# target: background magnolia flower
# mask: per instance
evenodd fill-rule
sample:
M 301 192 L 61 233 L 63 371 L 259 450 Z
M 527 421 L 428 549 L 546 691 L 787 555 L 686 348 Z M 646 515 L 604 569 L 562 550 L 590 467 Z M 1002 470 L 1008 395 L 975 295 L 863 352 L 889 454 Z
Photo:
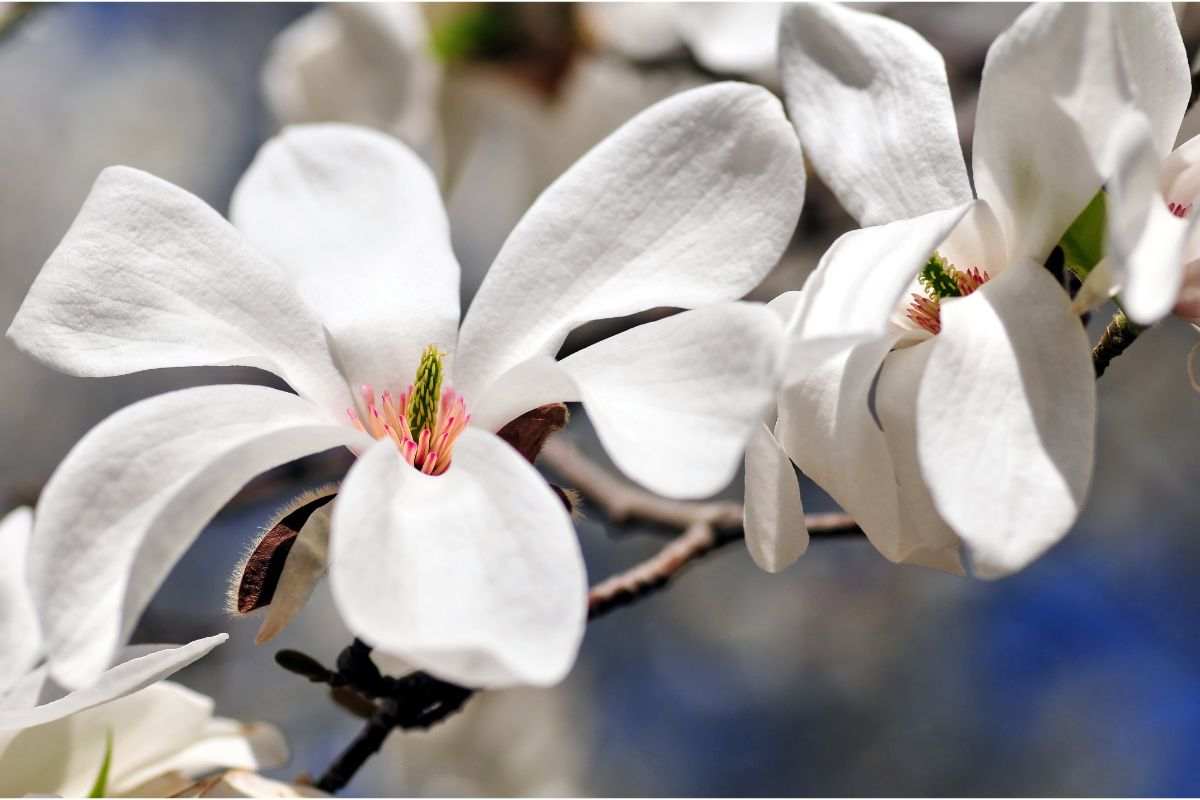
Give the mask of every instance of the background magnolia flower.
M 1200 238 L 1193 209 L 1200 196 L 1200 137 L 1186 137 L 1185 113 L 1191 96 L 1192 78 L 1176 15 L 1164 12 L 1155 16 L 1153 24 L 1115 24 L 1112 36 L 1094 43 L 1094 59 L 1109 66 L 1113 111 L 1100 127 L 1087 131 L 1089 147 L 1098 169 L 1107 177 L 1103 202 L 1096 208 L 1104 223 L 1103 262 L 1074 265 L 1088 271 L 1075 306 L 1086 310 L 1119 292 L 1121 307 L 1136 324 L 1151 325 L 1173 311 L 1186 318 L 1200 317 Z
M 265 146 L 234 194 L 231 226 L 191 195 L 143 173 L 119 167 L 103 172 L 77 220 L 36 281 L 9 332 L 25 351 L 73 375 L 104 375 L 162 366 L 242 364 L 267 368 L 286 380 L 299 396 L 264 387 L 214 386 L 184 390 L 137 403 L 103 422 L 75 448 L 45 488 L 31 562 L 31 584 L 50 601 L 41 616 L 51 668 L 67 684 L 83 683 L 103 667 L 172 565 L 215 512 L 252 476 L 274 465 L 342 445 L 360 454 L 333 503 L 329 547 L 333 594 L 352 631 L 379 650 L 451 680 L 479 686 L 557 682 L 571 665 L 582 634 L 586 583 L 577 542 L 563 505 L 524 457 L 494 434 L 508 422 L 545 403 L 582 401 L 614 460 L 630 477 L 668 496 L 704 496 L 732 479 L 752 425 L 773 393 L 780 322 L 764 307 L 725 302 L 746 293 L 776 263 L 796 224 L 803 188 L 801 152 L 778 102 L 761 88 L 719 83 L 677 96 L 640 115 L 586 156 L 543 195 L 513 232 L 458 331 L 457 268 L 435 182 L 417 156 L 384 135 L 341 125 L 294 129 Z M 619 334 L 557 362 L 554 357 L 569 331 L 585 321 L 669 305 L 700 308 Z M 427 410 L 425 437 L 412 413 L 422 403 Z M 88 612 L 63 614 L 83 596 Z
M 578 6 L 585 28 L 600 44 L 634 60 L 662 60 L 688 50 L 700 65 L 716 74 L 741 76 L 772 85 L 777 83 L 776 61 L 779 19 L 783 4 L 757 2 L 735 3 L 689 3 L 673 2 L 651 3 L 588 3 Z
M 93 788 L 111 738 L 111 759 L 105 792 L 116 795 L 148 787 L 155 794 L 219 767 L 261 768 L 278 766 L 287 760 L 286 745 L 277 729 L 261 723 L 250 725 L 213 717 L 211 699 L 161 679 L 194 662 L 228 637 L 222 634 L 179 647 L 140 646 L 123 648 L 116 662 L 92 683 L 67 693 L 51 680 L 46 666 L 37 666 L 43 652 L 36 618 L 38 601 L 26 584 L 25 564 L 34 522 L 29 508 L 12 511 L 0 523 L 0 540 L 8 554 L 0 571 L 0 637 L 5 642 L 0 654 L 0 796 L 36 794 L 84 795 Z
M 959 571 L 958 542 L 966 543 L 976 576 L 997 577 L 1022 568 L 1067 532 L 1082 506 L 1092 469 L 1095 393 L 1089 343 L 1067 295 L 1041 264 L 1102 184 L 1085 138 L 1116 108 L 1097 47 L 1118 24 L 1136 31 L 1159 24 L 1168 7 L 1035 6 L 1025 12 L 989 49 L 979 99 L 973 149 L 975 192 L 967 178 L 941 57 L 916 32 L 899 23 L 839 7 L 801 5 L 787 9 L 781 33 L 781 67 L 789 111 L 817 172 L 864 228 L 845 235 L 827 252 L 799 298 L 794 343 L 775 433 L 787 453 L 852 515 L 888 559 Z M 751 529 L 763 554 L 779 548 L 776 532 Z M 1149 69 L 1131 76 L 1140 87 L 1157 80 Z M 794 547 L 766 565 L 778 569 L 799 549 Z

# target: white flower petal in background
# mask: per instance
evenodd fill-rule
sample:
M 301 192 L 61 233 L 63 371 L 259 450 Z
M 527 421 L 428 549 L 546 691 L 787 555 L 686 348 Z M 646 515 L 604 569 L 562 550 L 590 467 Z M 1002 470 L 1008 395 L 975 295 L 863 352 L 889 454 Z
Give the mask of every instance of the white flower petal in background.
M 761 88 L 726 82 L 682 93 L 639 115 L 580 160 L 539 198 L 506 242 L 463 322 L 454 384 L 471 398 L 510 368 L 536 355 L 554 355 L 571 329 L 587 320 L 623 315 L 661 305 L 688 307 L 737 298 L 755 286 L 776 263 L 794 230 L 803 196 L 803 164 L 798 144 L 777 100 Z
M 85 685 L 106 668 L 162 580 L 208 520 L 250 479 L 264 470 L 307 455 L 350 443 L 365 447 L 371 440 L 348 425 L 332 423 L 318 408 L 297 396 L 267 388 L 230 385 L 193 388 L 151 398 L 124 409 L 96 427 L 69 454 L 45 488 L 35 521 L 35 534 L 30 555 L 30 584 L 39 602 L 46 651 L 54 676 L 67 686 Z
M 861 226 L 877 225 L 957 205 L 972 200 L 942 57 L 919 34 L 900 23 L 838 5 L 801 3 L 789 6 L 782 19 L 780 61 L 788 107 L 814 169 Z
M 334 510 L 331 575 L 334 596 L 351 630 L 372 646 L 444 678 L 470 686 L 543 685 L 559 682 L 573 663 L 584 628 L 587 586 L 582 557 L 568 513 L 537 471 L 512 448 L 491 434 L 468 428 L 457 443 L 452 467 L 440 477 L 423 476 L 404 463 L 389 440 L 364 452 L 346 478 Z
M 263 66 L 262 81 L 264 97 L 280 125 L 333 121 L 364 125 L 395 134 L 428 159 L 436 158 L 438 133 L 437 103 L 442 71 L 432 52 L 428 29 L 418 3 L 334 3 L 314 10 L 292 24 L 277 37 Z
M 217 766 L 258 769 L 279 766 L 288 755 L 280 734 L 268 726 L 241 726 L 229 720 L 213 719 L 213 700 L 170 682 L 155 684 L 132 694 L 53 721 L 16 732 L 0 734 L 0 793 L 5 795 L 52 794 L 83 797 L 92 787 L 105 754 L 107 736 L 112 735 L 112 757 L 107 788 L 109 797 L 136 789 L 139 785 L 164 772 L 184 771 L 196 776 Z
M 0 560 L 0 642 L 4 643 L 0 655 L 0 697 L 35 665 L 40 655 L 40 636 L 36 609 L 29 591 L 26 575 L 26 556 L 33 527 L 32 511 L 27 508 L 18 508 L 8 513 L 0 522 L 0 545 L 4 550 L 4 558 Z
M 410 150 L 391 137 L 360 127 L 330 124 L 290 128 L 264 145 L 240 182 L 231 202 L 230 218 L 249 240 L 276 261 L 311 308 L 318 314 L 333 344 L 335 355 L 350 386 L 366 384 L 388 388 L 403 379 L 397 370 L 413 368 L 426 344 L 435 343 L 444 351 L 453 351 L 459 317 L 458 264 L 451 249 L 449 227 L 436 181 L 426 165 Z

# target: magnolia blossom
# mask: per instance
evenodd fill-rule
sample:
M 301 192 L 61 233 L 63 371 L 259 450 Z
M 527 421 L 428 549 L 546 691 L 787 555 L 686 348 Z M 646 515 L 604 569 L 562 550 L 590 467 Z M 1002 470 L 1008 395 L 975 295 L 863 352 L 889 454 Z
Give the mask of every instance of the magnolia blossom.
M 863 228 L 844 235 L 827 252 L 801 292 L 775 301 L 795 308 L 794 341 L 774 432 L 783 451 L 854 516 L 878 549 L 889 559 L 961 572 L 960 543 L 966 545 L 976 575 L 993 578 L 1020 569 L 1058 540 L 1074 524 L 1091 478 L 1096 400 L 1088 340 L 1067 294 L 1041 264 L 1102 184 L 1083 137 L 1113 110 L 1098 43 L 1112 34 L 1115 16 L 1133 38 L 1158 24 L 1167 7 L 1079 5 L 1030 7 L 990 47 L 982 77 L 973 147 L 973 192 L 960 148 L 942 58 L 916 32 L 896 22 L 837 6 L 799 5 L 788 8 L 781 29 L 781 69 L 789 111 L 817 171 Z M 760 509 L 749 508 L 751 547 L 761 565 L 777 570 L 802 551 L 795 500 L 786 527 Z M 795 482 L 776 465 L 774 492 L 789 494 Z M 771 470 L 771 441 L 762 432 L 760 472 Z M 1133 75 L 1139 86 L 1149 86 L 1158 76 L 1150 71 Z
M 1097 43 L 1097 58 L 1106 58 L 1119 79 L 1113 81 L 1114 93 L 1120 105 L 1103 129 L 1092 131 L 1090 146 L 1097 163 L 1106 176 L 1106 227 L 1105 258 L 1088 276 L 1076 306 L 1085 309 L 1119 292 L 1121 307 L 1136 324 L 1152 324 L 1172 312 L 1189 319 L 1200 318 L 1200 234 L 1195 223 L 1200 216 L 1195 209 L 1200 196 L 1200 136 L 1183 139 L 1190 124 L 1184 119 L 1193 79 L 1175 14 L 1159 13 L 1153 25 L 1116 27 L 1113 37 Z M 1137 81 L 1137 75 L 1153 76 L 1153 81 Z
M 688 3 L 684 2 L 630 3 L 581 3 L 578 8 L 587 32 L 601 44 L 634 60 L 653 60 L 669 57 L 687 49 L 703 67 L 718 74 L 743 76 L 771 84 L 777 83 L 776 61 L 778 24 L 783 4 L 771 2 L 742 2 Z
M 333 595 L 351 630 L 382 653 L 450 680 L 477 686 L 555 683 L 570 668 L 584 628 L 586 578 L 568 511 L 533 466 L 540 408 L 580 400 L 618 468 L 652 490 L 674 497 L 707 496 L 731 480 L 752 427 L 774 394 L 782 326 L 771 310 L 735 301 L 775 265 L 795 226 L 803 195 L 803 156 L 778 102 L 762 88 L 725 82 L 678 95 L 644 112 L 590 152 L 543 194 L 513 231 L 459 328 L 458 271 L 434 178 L 418 157 L 391 137 L 338 124 L 291 128 L 263 148 L 234 193 L 230 224 L 190 194 L 142 172 L 117 166 L 102 173 L 75 222 L 34 283 L 8 334 L 24 351 L 57 368 L 87 377 L 182 365 L 250 365 L 273 371 L 297 392 L 233 384 L 193 388 L 141 401 L 100 423 L 67 457 L 44 491 L 29 566 L 53 675 L 69 685 L 81 684 L 101 670 L 172 565 L 217 510 L 254 474 L 299 457 L 344 445 L 359 456 L 331 502 L 317 497 L 295 521 L 307 545 L 293 597 L 322 569 L 326 534 Z M 695 309 L 643 325 L 556 360 L 567 333 L 582 323 L 663 306 Z
M 115 665 L 102 672 L 95 681 L 74 691 L 65 691 L 50 678 L 47 667 L 37 665 L 43 654 L 36 614 L 36 600 L 26 584 L 25 563 L 34 521 L 29 509 L 17 509 L 0 521 L 0 539 L 9 555 L 0 566 L 0 684 L 0 796 L 37 794 L 86 795 L 94 785 L 107 751 L 111 751 L 105 791 L 111 795 L 136 792 L 167 795 L 189 784 L 192 778 L 221 767 L 256 769 L 281 765 L 288 756 L 281 734 L 269 724 L 248 725 L 213 716 L 213 700 L 161 679 L 197 660 L 227 638 L 224 633 L 180 647 L 136 646 L 121 649 Z

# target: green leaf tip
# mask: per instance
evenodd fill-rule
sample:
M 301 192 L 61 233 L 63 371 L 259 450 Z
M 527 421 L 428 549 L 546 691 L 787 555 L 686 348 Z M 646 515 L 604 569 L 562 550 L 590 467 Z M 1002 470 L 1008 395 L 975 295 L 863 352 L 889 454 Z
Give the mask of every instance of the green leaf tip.
M 99 770 L 87 797 L 92 798 L 104 798 L 106 794 L 113 751 L 113 734 L 111 728 L 106 731 L 105 749 Z

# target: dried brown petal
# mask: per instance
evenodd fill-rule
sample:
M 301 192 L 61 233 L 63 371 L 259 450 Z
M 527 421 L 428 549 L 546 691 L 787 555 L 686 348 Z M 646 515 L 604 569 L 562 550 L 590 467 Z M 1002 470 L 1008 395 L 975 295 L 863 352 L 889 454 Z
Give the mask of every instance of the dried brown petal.
M 507 442 L 533 464 L 549 436 L 565 427 L 569 417 L 566 405 L 559 403 L 542 406 L 525 413 L 503 426 L 497 435 Z
M 230 589 L 230 606 L 233 613 L 246 614 L 271 603 L 286 561 L 300 531 L 313 513 L 333 500 L 337 489 L 336 484 L 302 495 L 279 512 L 272 523 L 266 526 L 265 532 L 251 549 L 239 569 L 235 571 Z

